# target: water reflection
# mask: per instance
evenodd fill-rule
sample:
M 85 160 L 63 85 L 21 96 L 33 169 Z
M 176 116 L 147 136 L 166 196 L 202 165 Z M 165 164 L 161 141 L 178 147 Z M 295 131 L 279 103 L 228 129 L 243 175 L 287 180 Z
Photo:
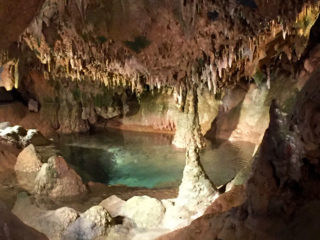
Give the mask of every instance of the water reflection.
M 178 186 L 180 183 L 185 163 L 185 151 L 174 148 L 171 144 L 172 136 L 168 135 L 130 132 L 114 130 L 109 130 L 90 135 L 74 135 L 62 136 L 58 139 L 59 147 L 63 155 L 66 159 L 75 169 L 85 181 L 95 181 L 113 185 L 114 184 L 121 184 L 129 186 L 146 187 L 161 187 Z M 217 186 L 225 183 L 234 177 L 240 170 L 248 165 L 254 148 L 253 144 L 241 142 L 237 143 L 224 142 L 217 144 L 212 144 L 208 143 L 208 147 L 201 153 L 201 161 L 208 175 Z

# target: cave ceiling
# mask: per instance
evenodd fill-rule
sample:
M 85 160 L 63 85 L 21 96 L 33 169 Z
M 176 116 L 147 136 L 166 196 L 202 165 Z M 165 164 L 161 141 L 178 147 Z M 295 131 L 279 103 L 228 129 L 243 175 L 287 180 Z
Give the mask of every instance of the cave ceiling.
M 170 86 L 180 90 L 193 86 L 208 87 L 214 94 L 225 86 L 234 85 L 242 79 L 249 79 L 258 73 L 270 74 L 269 68 L 276 64 L 279 59 L 293 63 L 299 61 L 307 44 L 310 30 L 318 16 L 319 6 L 318 1 L 287 0 L 285 5 L 281 0 L 228 0 L 224 1 L 186 0 L 63 0 L 35 0 L 24 2 L 19 0 L 7 1 L 1 0 L 0 5 L 0 13 L 2 37 L 0 41 L 0 65 L 4 66 L 9 65 L 13 75 L 19 72 L 14 68 L 25 69 L 36 68 L 44 74 L 45 79 L 67 79 L 73 81 L 97 81 L 109 87 L 124 86 L 141 92 L 147 84 L 151 89 L 163 86 Z

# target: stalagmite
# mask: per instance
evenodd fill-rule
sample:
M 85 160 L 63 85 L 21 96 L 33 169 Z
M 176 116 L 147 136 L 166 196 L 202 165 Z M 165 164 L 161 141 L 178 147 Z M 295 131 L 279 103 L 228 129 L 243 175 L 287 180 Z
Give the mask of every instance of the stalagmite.
M 198 110 L 197 90 L 194 86 L 193 89 L 189 92 L 188 97 L 186 104 L 185 111 L 187 111 L 186 117 L 186 121 L 188 132 L 188 136 L 186 140 L 187 144 L 186 153 L 186 164 L 184 169 L 182 182 L 179 188 L 179 193 L 176 202 L 177 205 L 182 206 L 186 208 L 191 212 L 195 212 L 204 211 L 213 201 L 218 195 L 216 187 L 211 183 L 208 179 L 202 166 L 200 162 L 200 156 L 199 151 L 202 139 L 199 121 Z

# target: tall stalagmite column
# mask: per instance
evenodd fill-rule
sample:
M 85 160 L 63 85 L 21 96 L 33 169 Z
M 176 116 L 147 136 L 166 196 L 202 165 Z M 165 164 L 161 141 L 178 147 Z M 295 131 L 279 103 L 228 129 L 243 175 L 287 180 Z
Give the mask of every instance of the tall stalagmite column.
M 200 126 L 199 124 L 198 107 L 197 90 L 194 86 L 189 92 L 186 101 L 185 109 L 186 113 L 187 121 L 186 121 L 188 126 L 186 126 L 190 132 L 188 135 L 186 153 L 186 165 L 184 169 L 182 182 L 179 188 L 179 193 L 175 203 L 178 205 L 183 206 L 192 212 L 197 213 L 198 211 L 205 210 L 205 208 L 211 204 L 218 194 L 214 185 L 210 181 L 207 177 L 203 168 L 201 165 L 200 160 L 199 148 L 201 145 L 202 138 Z

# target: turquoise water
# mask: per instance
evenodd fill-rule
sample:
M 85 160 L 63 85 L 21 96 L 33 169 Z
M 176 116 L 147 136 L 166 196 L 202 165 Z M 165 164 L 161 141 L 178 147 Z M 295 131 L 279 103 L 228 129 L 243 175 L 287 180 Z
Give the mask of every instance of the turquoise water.
M 111 185 L 125 185 L 133 187 L 145 187 L 150 188 L 179 186 L 182 176 L 183 170 L 185 163 L 185 151 L 178 149 L 171 145 L 172 139 L 171 135 L 142 133 L 114 130 L 106 130 L 92 135 L 86 134 L 61 136 L 57 139 L 59 148 L 62 154 L 68 162 L 79 174 L 85 182 L 90 181 L 102 182 Z M 253 144 L 242 142 L 233 143 L 225 142 L 218 144 L 212 144 L 208 142 L 208 146 L 201 154 L 201 162 L 209 177 L 217 186 L 225 183 L 234 177 L 236 173 L 249 164 L 254 147 Z

